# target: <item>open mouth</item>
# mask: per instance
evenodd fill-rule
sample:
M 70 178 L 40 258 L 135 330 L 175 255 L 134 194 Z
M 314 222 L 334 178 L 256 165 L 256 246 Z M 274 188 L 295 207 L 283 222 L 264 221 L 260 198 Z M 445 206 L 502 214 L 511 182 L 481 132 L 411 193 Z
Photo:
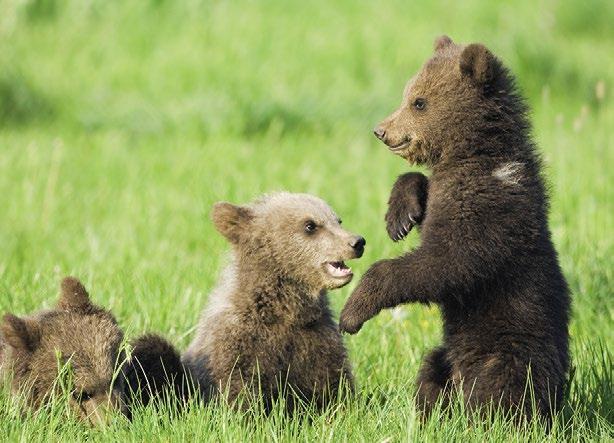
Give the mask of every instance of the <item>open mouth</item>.
M 353 275 L 351 268 L 346 265 L 343 261 L 337 261 L 335 262 L 329 262 L 325 263 L 325 267 L 328 274 L 335 278 L 344 278 Z
M 402 142 L 398 144 L 393 146 L 389 146 L 389 149 L 394 152 L 403 150 L 405 148 L 410 145 L 412 140 L 411 139 L 410 137 L 406 137 Z

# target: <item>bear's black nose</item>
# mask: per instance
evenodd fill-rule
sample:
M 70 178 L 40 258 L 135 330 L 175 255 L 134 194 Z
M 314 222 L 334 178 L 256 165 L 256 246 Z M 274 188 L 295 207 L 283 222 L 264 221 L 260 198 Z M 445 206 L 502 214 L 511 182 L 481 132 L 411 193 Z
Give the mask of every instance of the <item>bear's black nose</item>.
M 350 244 L 351 246 L 355 251 L 358 258 L 360 258 L 364 252 L 364 248 L 366 244 L 366 240 L 361 236 L 356 236 L 352 241 Z
M 383 128 L 379 127 L 376 127 L 373 132 L 376 137 L 380 140 L 383 140 L 386 134 L 386 132 Z

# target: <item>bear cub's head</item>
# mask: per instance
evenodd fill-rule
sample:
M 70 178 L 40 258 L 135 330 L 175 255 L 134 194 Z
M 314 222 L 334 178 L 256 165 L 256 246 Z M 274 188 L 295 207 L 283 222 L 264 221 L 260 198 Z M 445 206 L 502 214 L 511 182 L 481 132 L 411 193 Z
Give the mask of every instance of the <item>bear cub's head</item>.
M 501 62 L 483 44 L 457 45 L 446 35 L 435 40 L 434 54 L 414 77 L 409 80 L 404 90 L 401 106 L 374 129 L 375 136 L 385 143 L 393 153 L 402 157 L 411 163 L 422 164 L 432 167 L 444 158 L 464 154 L 453 151 L 496 122 L 507 118 L 501 114 L 506 108 L 505 98 L 513 89 L 513 84 Z
M 240 263 L 250 262 L 261 272 L 273 274 L 300 282 L 315 290 L 340 288 L 350 282 L 354 275 L 344 261 L 361 257 L 366 243 L 363 237 L 349 232 L 342 227 L 340 219 L 325 201 L 311 195 L 280 192 L 263 197 L 251 204 L 239 206 L 224 202 L 220 202 L 214 205 L 212 217 L 217 230 L 232 243 Z
M 116 370 L 124 361 L 120 346 L 124 336 L 111 313 L 91 303 L 89 296 L 82 284 L 76 278 L 68 277 L 62 281 L 60 298 L 56 308 L 23 318 L 10 314 L 4 315 L 0 330 L 0 367 L 12 375 L 12 390 L 25 398 L 29 406 L 39 409 L 53 395 L 66 393 L 70 406 L 79 418 L 94 424 L 105 422 L 111 410 L 123 410 L 121 378 Z

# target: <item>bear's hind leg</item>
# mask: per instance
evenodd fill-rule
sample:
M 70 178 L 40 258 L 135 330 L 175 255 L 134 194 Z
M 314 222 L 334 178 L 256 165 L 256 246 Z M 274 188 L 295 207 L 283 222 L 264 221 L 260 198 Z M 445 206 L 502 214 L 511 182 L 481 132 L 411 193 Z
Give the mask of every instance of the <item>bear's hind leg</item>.
M 446 349 L 443 347 L 437 347 L 430 352 L 424 359 L 418 375 L 417 405 L 424 418 L 428 417 L 439 398 L 443 396 L 443 402 L 444 408 L 447 403 L 447 399 L 448 391 L 451 387 L 451 365 L 447 358 Z
M 556 399 L 549 395 L 560 389 L 555 385 L 549 386 L 549 381 L 553 371 L 545 373 L 542 367 L 535 365 L 531 368 L 529 363 L 510 356 L 499 355 L 486 360 L 483 366 L 469 385 L 465 379 L 464 391 L 465 401 L 470 409 L 483 409 L 482 413 L 489 414 L 496 409 L 500 409 L 506 414 L 510 415 L 516 420 L 530 419 L 536 415 L 549 424 L 552 411 L 557 408 Z M 491 411 L 487 410 L 490 405 Z

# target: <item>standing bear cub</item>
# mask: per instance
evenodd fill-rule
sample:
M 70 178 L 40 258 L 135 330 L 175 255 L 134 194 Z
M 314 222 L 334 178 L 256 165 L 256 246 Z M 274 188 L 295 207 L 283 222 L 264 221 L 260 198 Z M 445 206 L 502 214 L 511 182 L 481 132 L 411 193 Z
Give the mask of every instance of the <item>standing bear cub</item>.
M 424 360 L 418 378 L 418 404 L 427 414 L 439 397 L 445 403 L 452 388 L 460 388 L 466 404 L 471 407 L 495 404 L 508 411 L 520 410 L 527 417 L 535 413 L 547 419 L 560 406 L 568 365 L 568 321 L 570 300 L 568 288 L 559 266 L 547 222 L 548 202 L 540 172 L 541 162 L 531 137 L 526 105 L 516 90 L 512 75 L 488 49 L 480 44 L 456 45 L 447 36 L 436 40 L 434 55 L 406 85 L 401 107 L 376 128 L 375 135 L 388 145 L 391 151 L 410 162 L 428 166 L 433 171 L 429 179 L 414 173 L 400 177 L 394 187 L 387 216 L 388 230 L 394 241 L 403 238 L 414 224 L 421 223 L 421 246 L 400 258 L 378 261 L 365 274 L 341 313 L 340 328 L 355 334 L 364 323 L 384 309 L 408 302 L 437 303 L 441 309 L 444 328 L 443 345 L 431 351 Z M 532 408 L 532 394 L 537 410 Z
M 232 403 L 242 391 L 269 411 L 277 398 L 284 397 L 288 409 L 293 409 L 297 399 L 322 407 L 343 389 L 343 380 L 351 390 L 353 381 L 345 347 L 337 325 L 331 315 L 326 290 L 340 288 L 351 281 L 353 274 L 343 261 L 361 257 L 365 244 L 364 239 L 343 229 L 339 218 L 324 201 L 306 194 L 277 193 L 261 198 L 251 205 L 237 206 L 227 203 L 217 203 L 213 210 L 213 219 L 217 230 L 230 241 L 233 247 L 232 261 L 225 271 L 217 289 L 211 294 L 208 307 L 203 312 L 196 337 L 182 359 L 206 398 L 218 392 L 226 393 Z

